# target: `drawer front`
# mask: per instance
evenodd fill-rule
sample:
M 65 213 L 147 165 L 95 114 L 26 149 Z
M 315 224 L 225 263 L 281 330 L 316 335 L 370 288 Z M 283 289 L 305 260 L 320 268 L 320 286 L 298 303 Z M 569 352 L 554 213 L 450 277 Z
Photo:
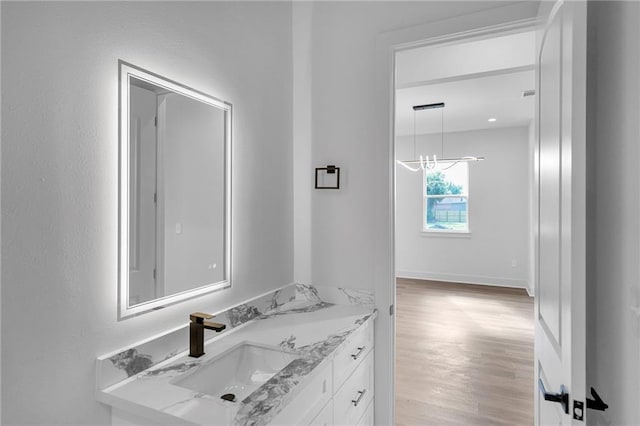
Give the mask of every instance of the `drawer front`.
M 369 404 L 360 420 L 358 421 L 357 426 L 374 426 L 374 405 L 372 400 Z
M 330 400 L 332 385 L 331 363 L 328 363 L 304 388 L 298 391 L 294 389 L 294 399 L 272 420 L 271 424 L 278 425 L 307 424 L 313 420 Z
M 368 355 L 362 361 L 350 377 L 346 381 L 339 391 L 334 396 L 334 425 L 356 425 L 364 414 L 367 408 L 373 399 L 374 384 L 373 377 L 373 371 L 374 363 L 373 352 L 369 351 Z
M 308 426 L 333 426 L 333 402 L 334 401 L 330 400 L 326 405 L 320 412 L 312 421 L 308 423 Z
M 339 390 L 347 378 L 367 355 L 373 347 L 373 326 L 370 320 L 338 349 L 334 358 L 334 372 L 333 376 L 334 392 Z

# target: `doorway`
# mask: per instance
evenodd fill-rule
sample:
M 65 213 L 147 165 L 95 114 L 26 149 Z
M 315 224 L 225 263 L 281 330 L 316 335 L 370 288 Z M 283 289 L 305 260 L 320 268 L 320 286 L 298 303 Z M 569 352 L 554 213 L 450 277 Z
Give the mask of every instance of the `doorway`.
M 535 32 L 529 27 L 450 42 L 415 47 L 395 52 L 395 169 L 396 349 L 396 424 L 532 424 L 534 415 L 533 314 L 533 177 L 535 82 Z

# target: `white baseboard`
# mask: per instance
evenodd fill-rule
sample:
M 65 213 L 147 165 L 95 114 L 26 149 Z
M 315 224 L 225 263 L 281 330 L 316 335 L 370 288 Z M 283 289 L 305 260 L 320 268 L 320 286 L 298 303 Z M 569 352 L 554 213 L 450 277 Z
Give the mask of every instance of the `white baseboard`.
M 475 275 L 433 273 L 429 272 L 396 270 L 396 276 L 401 278 L 418 279 L 437 281 L 462 283 L 467 284 L 476 284 L 500 287 L 519 288 L 526 289 L 528 294 L 531 295 L 527 280 L 498 277 L 481 276 Z

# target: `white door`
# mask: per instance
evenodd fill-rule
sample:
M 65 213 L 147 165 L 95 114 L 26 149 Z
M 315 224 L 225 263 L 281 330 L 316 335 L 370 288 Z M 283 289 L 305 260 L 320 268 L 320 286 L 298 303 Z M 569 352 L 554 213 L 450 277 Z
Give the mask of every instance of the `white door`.
M 538 135 L 537 178 L 539 194 L 538 219 L 536 297 L 535 301 L 536 351 L 536 421 L 536 425 L 557 425 L 582 424 L 586 417 L 585 396 L 585 330 L 586 174 L 585 111 L 586 91 L 586 2 L 558 2 L 552 3 L 542 2 L 540 14 L 543 24 L 538 39 L 538 106 L 537 111 Z M 567 403 L 552 401 L 554 394 Z M 543 388 L 550 400 L 545 400 Z M 569 396 L 561 397 L 564 391 Z

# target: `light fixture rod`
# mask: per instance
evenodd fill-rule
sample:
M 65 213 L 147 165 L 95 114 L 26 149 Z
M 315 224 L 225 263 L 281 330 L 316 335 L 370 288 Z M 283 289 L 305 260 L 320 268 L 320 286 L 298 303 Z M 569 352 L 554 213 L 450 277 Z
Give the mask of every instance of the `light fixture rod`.
M 485 157 L 462 157 L 460 158 L 453 158 L 437 159 L 438 163 L 445 162 L 464 162 L 481 161 L 485 160 Z M 413 160 L 401 161 L 402 163 L 409 164 L 415 164 L 413 163 L 419 164 L 421 160 L 417 159 L 419 160 Z
M 412 107 L 414 111 L 420 110 L 431 109 L 445 108 L 445 103 L 441 102 L 442 103 L 436 103 L 420 105 L 416 105 Z

